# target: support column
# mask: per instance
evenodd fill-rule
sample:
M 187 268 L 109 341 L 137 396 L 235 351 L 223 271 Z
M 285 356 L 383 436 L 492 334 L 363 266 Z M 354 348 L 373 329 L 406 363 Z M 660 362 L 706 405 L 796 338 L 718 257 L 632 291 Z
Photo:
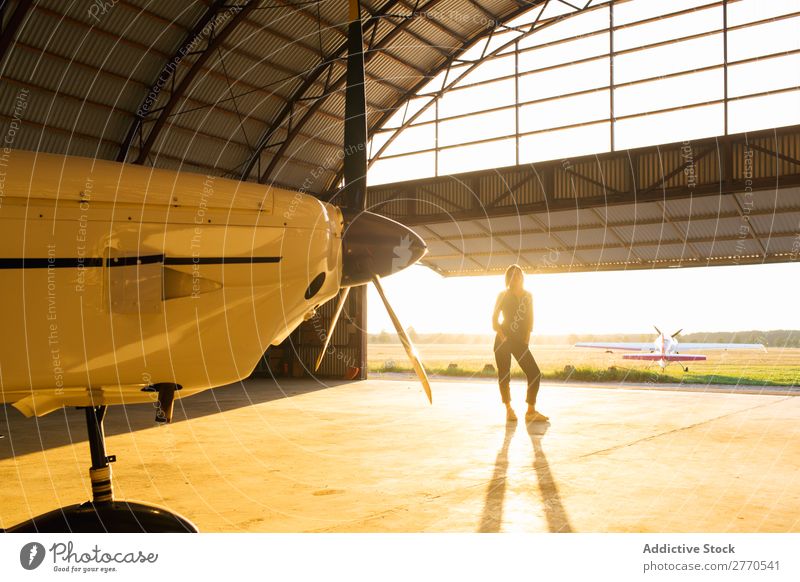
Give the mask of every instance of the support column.
M 358 365 L 360 369 L 358 379 L 363 380 L 367 379 L 367 342 L 368 338 L 367 327 L 367 295 L 368 285 L 364 285 L 350 289 L 351 296 L 355 295 L 354 302 L 354 311 L 349 315 L 355 327 L 355 336 L 352 341 L 352 345 L 356 352 L 356 359 L 359 363 Z

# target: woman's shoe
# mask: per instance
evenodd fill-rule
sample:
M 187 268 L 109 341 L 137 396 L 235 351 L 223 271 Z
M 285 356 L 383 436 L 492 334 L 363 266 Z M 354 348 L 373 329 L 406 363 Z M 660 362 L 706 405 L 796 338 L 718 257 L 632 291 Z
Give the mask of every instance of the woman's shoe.
M 536 422 L 545 422 L 549 420 L 549 417 L 546 416 L 537 411 L 533 410 L 535 411 L 525 413 L 525 419 L 527 423 Z
M 515 422 L 517 421 L 517 417 L 513 410 L 513 409 L 508 408 L 507 411 L 506 418 L 507 422 Z

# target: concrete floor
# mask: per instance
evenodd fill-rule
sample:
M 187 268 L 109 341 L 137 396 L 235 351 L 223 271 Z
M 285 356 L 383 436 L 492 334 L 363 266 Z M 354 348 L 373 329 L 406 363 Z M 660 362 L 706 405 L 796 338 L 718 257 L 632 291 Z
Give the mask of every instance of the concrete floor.
M 253 381 L 207 392 L 177 403 L 175 423 L 156 427 L 148 406 L 113 407 L 107 417 L 108 451 L 119 459 L 113 466 L 116 497 L 164 505 L 194 521 L 202 531 L 473 532 L 800 532 L 800 398 L 792 395 L 621 389 L 543 384 L 539 408 L 552 417 L 549 425 L 506 425 L 496 386 L 490 382 L 434 381 L 434 406 L 430 407 L 412 380 L 375 380 L 324 387 L 310 381 Z M 89 457 L 82 411 L 59 411 L 40 419 L 26 419 L 8 406 L 0 414 L 0 522 L 3 528 L 57 507 L 89 499 Z M 524 386 L 516 382 L 511 389 L 520 418 L 524 410 Z

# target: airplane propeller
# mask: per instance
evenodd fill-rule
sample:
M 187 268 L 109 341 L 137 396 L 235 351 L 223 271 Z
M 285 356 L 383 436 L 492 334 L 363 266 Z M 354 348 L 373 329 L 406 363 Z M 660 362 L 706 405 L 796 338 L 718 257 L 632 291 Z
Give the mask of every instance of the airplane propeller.
M 662 334 L 662 333 L 657 326 L 654 325 L 654 327 L 659 336 L 663 335 Z
M 343 257 L 341 290 L 325 341 L 315 363 L 315 371 L 319 369 L 351 288 L 372 282 L 376 287 L 414 369 L 431 404 L 432 396 L 427 375 L 416 351 L 390 304 L 380 282 L 381 277 L 389 275 L 415 263 L 427 252 L 426 243 L 415 232 L 396 221 L 366 210 L 367 136 L 363 34 L 358 0 L 349 0 L 348 52 L 346 78 L 344 140 L 344 186 L 341 193 L 341 208 L 344 221 L 342 240 Z
M 381 285 L 379 276 L 375 274 L 373 282 L 380 296 L 396 330 L 401 342 L 424 389 L 430 403 L 432 403 L 432 394 L 427 375 L 417 352 L 410 339 L 396 315 L 387 298 Z
M 683 331 L 682 328 L 680 329 L 674 333 L 673 333 L 671 337 L 674 339 L 675 338 Z
M 330 323 L 329 330 L 325 337 L 323 345 L 315 363 L 315 373 L 319 369 L 332 337 L 335 326 L 349 295 L 350 287 L 343 287 L 339 295 L 338 300 L 333 316 Z

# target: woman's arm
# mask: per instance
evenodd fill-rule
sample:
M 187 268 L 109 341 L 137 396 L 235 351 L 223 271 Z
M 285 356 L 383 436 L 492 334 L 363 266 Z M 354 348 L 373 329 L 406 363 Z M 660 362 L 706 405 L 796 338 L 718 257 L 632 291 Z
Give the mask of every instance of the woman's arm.
M 501 337 L 502 340 L 504 336 L 499 320 L 499 316 L 501 312 L 502 302 L 504 296 L 504 292 L 501 292 L 498 296 L 495 304 L 492 316 L 492 326 L 493 330 L 497 332 Z
M 530 342 L 530 335 L 532 331 L 533 327 L 533 301 L 532 294 L 528 293 L 527 297 L 528 301 L 527 309 L 525 311 L 525 328 L 528 332 L 524 342 L 527 344 Z

